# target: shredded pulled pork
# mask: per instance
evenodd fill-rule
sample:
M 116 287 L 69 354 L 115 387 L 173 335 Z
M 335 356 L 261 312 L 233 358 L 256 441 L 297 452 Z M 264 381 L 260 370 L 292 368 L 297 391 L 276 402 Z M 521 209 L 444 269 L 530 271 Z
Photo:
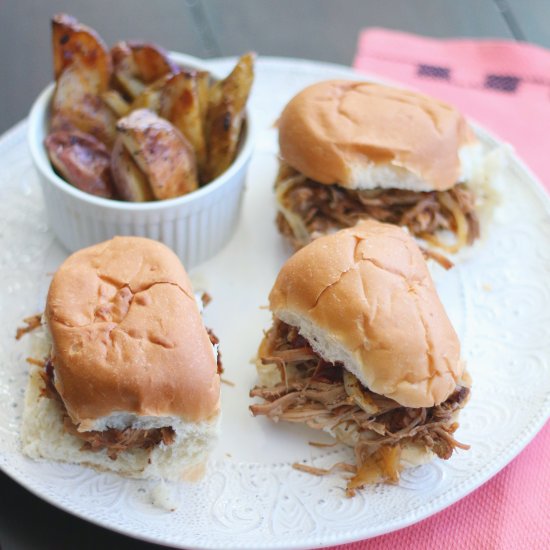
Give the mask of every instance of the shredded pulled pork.
M 211 328 L 206 328 L 207 333 L 211 342 L 212 346 L 216 348 L 217 374 L 221 375 L 224 371 L 222 363 L 222 359 L 221 352 L 219 348 L 219 340 Z
M 22 319 L 26 326 L 22 327 L 18 327 L 16 331 L 16 340 L 18 340 L 24 335 L 40 327 L 41 325 L 42 314 L 41 313 Z
M 306 178 L 282 162 L 275 187 L 279 202 L 283 207 L 276 220 L 280 232 L 291 241 L 296 248 L 303 246 L 306 236 L 311 240 L 321 235 L 354 225 L 361 219 L 367 218 L 407 227 L 411 233 L 451 253 L 456 252 L 466 244 L 471 244 L 480 234 L 479 222 L 475 209 L 475 193 L 465 184 L 461 183 L 445 191 L 418 192 L 398 189 L 353 190 L 336 185 L 328 185 Z M 456 242 L 451 246 L 439 240 L 436 233 L 441 230 L 449 230 L 455 234 Z
M 446 270 L 450 269 L 454 266 L 453 262 L 448 259 L 447 257 L 432 250 L 423 247 L 419 247 L 426 261 L 430 259 L 436 262 Z
M 108 457 L 115 461 L 119 453 L 136 448 L 151 449 L 162 442 L 163 444 L 168 445 L 173 444 L 175 435 L 174 430 L 170 427 L 166 427 L 151 429 L 136 429 L 128 428 L 121 430 L 110 428 L 104 431 L 79 432 L 74 424 L 68 416 L 64 416 L 64 427 L 66 431 L 84 441 L 81 450 L 86 450 L 94 452 L 107 449 Z
M 171 427 L 164 427 L 152 429 L 136 429 L 128 428 L 120 430 L 112 428 L 102 431 L 89 431 L 83 432 L 79 431 L 68 414 L 65 405 L 54 384 L 54 368 L 51 359 L 47 359 L 44 365 L 44 370 L 40 373 L 45 385 L 43 391 L 43 396 L 55 400 L 61 408 L 63 415 L 63 423 L 65 431 L 84 441 L 81 450 L 96 452 L 106 448 L 109 458 L 116 460 L 119 453 L 132 449 L 142 448 L 148 450 L 161 443 L 168 445 L 174 443 L 175 433 Z
M 281 371 L 282 382 L 274 387 L 254 387 L 250 393 L 250 397 L 259 397 L 264 401 L 251 405 L 250 409 L 255 416 L 264 415 L 275 421 L 302 422 L 313 428 L 333 432 L 337 429 L 353 434 L 356 465 L 355 475 L 348 483 L 348 494 L 368 483 L 383 481 L 396 482 L 399 478 L 401 449 L 406 444 L 414 444 L 432 451 L 441 458 L 448 460 L 456 447 L 464 449 L 470 448 L 456 441 L 452 435 L 459 425 L 453 421 L 454 413 L 466 403 L 470 390 L 466 387 L 458 386 L 445 402 L 430 408 L 407 408 L 393 400 L 372 392 L 366 388 L 340 364 L 328 363 L 316 354 L 295 328 L 276 319 L 274 325 L 267 334 L 266 349 L 270 350 L 269 355 L 261 358 L 264 364 L 274 363 Z

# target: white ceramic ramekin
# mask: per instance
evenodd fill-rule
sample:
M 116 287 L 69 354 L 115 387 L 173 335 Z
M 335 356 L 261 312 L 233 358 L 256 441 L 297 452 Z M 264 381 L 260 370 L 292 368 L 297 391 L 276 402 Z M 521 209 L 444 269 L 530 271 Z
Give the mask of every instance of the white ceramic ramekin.
M 44 144 L 48 129 L 49 111 L 54 85 L 50 84 L 40 95 L 34 103 L 29 116 L 28 141 L 32 158 L 42 186 L 50 226 L 61 243 L 71 252 L 111 238 L 117 235 L 131 235 L 148 237 L 163 242 L 175 251 L 188 270 L 215 254 L 231 239 L 238 222 L 247 169 L 253 150 L 250 112 L 248 110 L 246 125 L 236 159 L 222 175 L 198 190 L 184 196 L 173 199 L 143 203 L 122 202 L 93 196 L 70 185 L 55 173 L 50 163 Z M 172 54 L 174 61 L 183 67 L 208 70 L 198 59 L 180 54 Z

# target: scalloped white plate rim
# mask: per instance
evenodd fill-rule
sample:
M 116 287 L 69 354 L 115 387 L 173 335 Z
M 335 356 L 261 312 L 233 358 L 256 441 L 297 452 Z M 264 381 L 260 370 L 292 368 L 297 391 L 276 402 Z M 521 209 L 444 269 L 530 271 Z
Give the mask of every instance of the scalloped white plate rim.
M 492 478 L 511 462 L 534 438 L 550 417 L 550 392 L 543 402 L 543 406 L 532 419 L 530 424 L 516 437 L 513 444 L 494 456 L 493 460 L 480 470 L 454 487 L 452 494 L 448 491 L 429 506 L 422 506 L 414 509 L 411 513 L 386 523 L 382 529 L 371 529 L 366 533 L 347 537 L 339 535 L 324 535 L 322 540 L 315 540 L 315 535 L 309 535 L 307 540 L 279 545 L 258 543 L 255 547 L 276 550 L 303 550 L 316 547 L 325 547 L 364 540 L 393 532 L 419 522 L 436 514 L 470 494 Z M 150 543 L 181 548 L 203 550 L 218 548 L 207 544 L 196 546 L 181 541 L 174 546 L 174 541 L 164 540 L 117 526 L 88 514 L 76 511 L 50 497 L 26 479 L 19 476 L 17 470 L 10 468 L 9 457 L 5 463 L 0 460 L 0 469 L 8 476 L 30 492 L 44 501 L 74 516 L 115 532 Z M 272 57 L 262 57 L 256 61 L 267 68 L 272 67 L 279 69 L 303 67 L 309 69 L 313 67 L 326 73 L 326 78 L 349 78 L 370 80 L 387 83 L 398 87 L 407 88 L 401 84 L 373 74 L 361 72 L 348 67 L 336 64 L 296 58 Z M 511 157 L 523 180 L 535 190 L 546 212 L 550 217 L 550 198 L 543 185 L 529 168 L 514 152 Z M 496 146 L 504 143 L 481 125 L 470 118 L 471 123 L 479 137 L 487 143 Z M 24 119 L 9 129 L 0 136 L 0 142 L 5 143 L 15 137 L 21 126 L 25 124 Z M 215 66 L 235 62 L 235 57 L 199 60 Z M 173 58 L 193 62 L 196 58 L 183 54 L 172 52 Z M 224 548 L 255 548 L 250 546 L 227 544 Z

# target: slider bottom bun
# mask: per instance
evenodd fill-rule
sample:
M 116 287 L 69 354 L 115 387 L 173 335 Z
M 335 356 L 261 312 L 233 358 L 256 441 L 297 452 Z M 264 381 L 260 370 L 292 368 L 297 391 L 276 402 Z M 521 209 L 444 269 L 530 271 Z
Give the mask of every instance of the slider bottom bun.
M 187 423 L 175 418 L 166 419 L 176 434 L 174 442 L 169 445 L 159 444 L 150 450 L 142 449 L 131 449 L 118 454 L 116 460 L 112 460 L 105 449 L 94 452 L 81 449 L 83 441 L 65 431 L 63 424 L 63 415 L 59 404 L 54 400 L 43 396 L 44 383 L 40 375 L 41 367 L 32 366 L 25 398 L 25 408 L 21 430 L 21 440 L 23 453 L 33 459 L 41 459 L 58 461 L 86 466 L 100 471 L 113 472 L 126 477 L 146 479 L 181 480 L 193 481 L 200 478 L 204 472 L 207 457 L 217 436 L 217 420 Z
M 154 418 L 153 421 L 157 427 L 159 422 L 171 426 L 175 432 L 175 441 L 169 445 L 159 444 L 150 450 L 142 449 L 131 449 L 118 453 L 116 460 L 109 458 L 106 448 L 95 452 L 82 449 L 83 441 L 67 432 L 63 423 L 63 412 L 59 403 L 44 394 L 45 384 L 41 374 L 43 367 L 32 365 L 26 390 L 23 418 L 21 428 L 21 448 L 23 453 L 32 459 L 65 462 L 90 467 L 99 471 L 112 472 L 130 478 L 182 481 L 194 481 L 200 479 L 204 473 L 208 456 L 216 442 L 219 430 L 219 413 L 209 419 L 198 422 L 185 422 L 176 417 Z M 31 353 L 33 357 L 44 357 L 50 354 L 51 340 L 46 330 L 41 328 L 33 334 Z M 148 419 L 143 419 L 139 428 L 147 428 Z
M 337 463 L 334 468 L 342 468 L 355 475 L 348 479 L 347 494 L 352 497 L 357 490 L 368 484 L 382 482 L 397 483 L 403 470 L 427 463 L 438 456 L 444 459 L 450 458 L 456 448 L 468 449 L 467 445 L 457 442 L 452 435 L 458 426 L 459 413 L 469 399 L 471 379 L 465 371 L 458 381 L 456 389 L 445 402 L 433 407 L 404 407 L 379 395 L 375 395 L 363 386 L 360 392 L 347 391 L 346 376 L 353 376 L 341 366 L 333 365 L 329 368 L 341 368 L 345 377 L 341 382 L 324 383 L 324 389 L 320 388 L 312 378 L 304 377 L 304 371 L 299 358 L 282 366 L 269 361 L 269 348 L 264 337 L 256 362 L 259 383 L 251 392 L 251 397 L 261 397 L 265 402 L 252 405 L 251 410 L 255 416 L 264 415 L 276 422 L 282 421 L 305 424 L 311 428 L 323 431 L 354 450 L 355 459 L 349 464 Z M 330 399 L 325 407 L 319 406 L 319 391 L 332 393 L 333 398 L 348 408 L 363 395 L 365 406 L 360 405 L 351 416 L 349 411 L 343 412 L 331 408 Z M 360 428 L 355 419 L 359 417 L 373 405 L 380 409 L 367 413 L 373 423 Z M 330 472 L 300 464 L 294 465 L 297 469 L 317 475 Z M 407 415 L 412 421 L 411 430 L 398 425 Z M 343 389 L 349 396 L 342 402 Z M 300 348 L 288 352 L 302 353 Z M 395 418 L 397 425 L 392 428 Z M 419 418 L 425 419 L 416 423 Z

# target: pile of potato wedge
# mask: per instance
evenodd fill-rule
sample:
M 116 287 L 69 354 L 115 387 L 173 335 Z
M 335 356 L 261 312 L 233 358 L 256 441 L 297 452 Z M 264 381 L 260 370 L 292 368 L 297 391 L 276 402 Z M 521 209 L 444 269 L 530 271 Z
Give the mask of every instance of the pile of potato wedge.
M 246 104 L 254 78 L 254 54 L 248 53 L 241 57 L 232 71 L 225 79 L 214 81 L 208 72 L 184 69 L 175 65 L 161 48 L 154 44 L 135 42 L 118 42 L 109 50 L 97 32 L 65 14 L 57 14 L 52 20 L 54 74 L 56 82 L 51 107 L 50 127 L 45 143 L 49 158 L 57 172 L 68 182 L 81 190 L 100 197 L 137 202 L 168 199 L 184 195 L 213 180 L 227 169 L 236 156 L 244 121 Z

